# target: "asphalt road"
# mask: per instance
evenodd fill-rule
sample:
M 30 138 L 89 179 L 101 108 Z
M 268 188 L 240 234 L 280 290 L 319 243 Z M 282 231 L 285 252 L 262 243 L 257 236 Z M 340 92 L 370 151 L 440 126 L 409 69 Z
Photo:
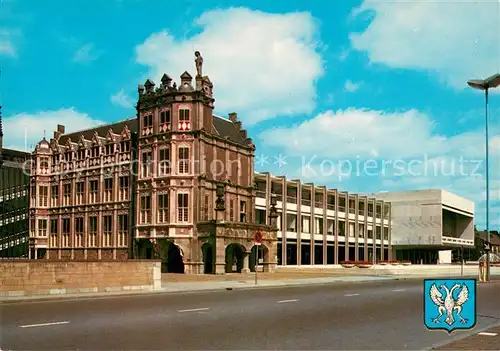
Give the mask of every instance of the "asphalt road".
M 379 350 L 426 349 L 470 332 L 456 332 L 450 336 L 444 331 L 428 331 L 423 324 L 423 281 L 388 281 L 237 291 L 128 296 L 60 301 L 45 301 L 6 303 L 0 305 L 1 321 L 0 350 L 130 350 L 289 349 L 308 349 Z M 478 285 L 478 330 L 500 322 L 500 284 Z

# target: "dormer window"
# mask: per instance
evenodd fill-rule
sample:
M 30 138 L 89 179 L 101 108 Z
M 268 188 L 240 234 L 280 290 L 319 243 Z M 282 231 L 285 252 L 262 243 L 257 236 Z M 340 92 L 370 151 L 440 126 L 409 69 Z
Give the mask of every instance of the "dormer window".
M 54 154 L 56 155 L 52 155 L 52 164 L 53 166 L 57 165 L 57 164 L 59 161 L 59 154 Z
M 185 108 L 181 108 L 183 109 L 179 109 L 179 119 L 178 128 L 180 131 L 184 131 L 191 130 L 190 117 L 190 110 Z

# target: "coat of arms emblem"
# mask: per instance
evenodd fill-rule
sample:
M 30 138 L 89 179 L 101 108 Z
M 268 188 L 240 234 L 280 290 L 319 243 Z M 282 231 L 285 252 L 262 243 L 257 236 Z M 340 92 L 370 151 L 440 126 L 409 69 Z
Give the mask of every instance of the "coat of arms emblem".
M 426 279 L 424 282 L 424 323 L 427 328 L 433 330 L 445 330 L 449 333 L 458 329 L 472 329 L 476 323 L 476 279 Z

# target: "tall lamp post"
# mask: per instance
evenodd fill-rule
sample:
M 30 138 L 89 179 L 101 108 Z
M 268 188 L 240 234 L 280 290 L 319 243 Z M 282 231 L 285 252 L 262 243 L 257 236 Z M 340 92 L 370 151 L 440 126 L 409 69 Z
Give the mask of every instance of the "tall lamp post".
M 487 249 L 489 248 L 490 242 L 489 217 L 489 146 L 488 123 L 488 95 L 489 89 L 495 88 L 500 86 L 500 74 L 496 74 L 485 79 L 478 79 L 470 80 L 466 83 L 472 88 L 485 91 L 485 143 L 486 141 L 485 150 L 485 161 L 486 191 L 486 221 L 487 243 Z M 486 252 L 486 281 L 490 281 L 490 254 L 488 249 Z

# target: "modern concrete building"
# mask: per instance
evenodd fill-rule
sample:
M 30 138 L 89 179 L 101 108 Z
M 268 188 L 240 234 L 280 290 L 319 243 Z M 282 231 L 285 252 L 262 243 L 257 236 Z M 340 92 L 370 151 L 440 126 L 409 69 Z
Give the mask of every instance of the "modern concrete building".
M 374 262 L 392 259 L 391 242 L 391 207 L 389 203 L 374 196 L 362 196 L 310 183 L 302 183 L 299 179 L 289 180 L 282 176 L 274 176 L 268 173 L 255 173 L 257 191 L 255 203 L 257 221 L 262 222 L 268 217 L 271 194 L 277 194 L 278 224 L 278 265 L 315 265 L 338 264 L 343 261 L 365 260 Z
M 409 260 L 415 263 L 433 263 L 451 260 L 451 250 L 458 247 L 469 248 L 474 247 L 474 202 L 441 189 L 434 189 L 430 190 L 423 190 L 377 193 L 377 197 L 391 203 L 392 225 L 391 242 L 394 252 L 394 258 L 401 260 Z
M 25 161 L 29 159 L 29 153 L 3 148 L 3 134 L 1 110 L 0 105 L 0 258 L 28 257 L 28 200 L 29 168 L 25 170 Z

